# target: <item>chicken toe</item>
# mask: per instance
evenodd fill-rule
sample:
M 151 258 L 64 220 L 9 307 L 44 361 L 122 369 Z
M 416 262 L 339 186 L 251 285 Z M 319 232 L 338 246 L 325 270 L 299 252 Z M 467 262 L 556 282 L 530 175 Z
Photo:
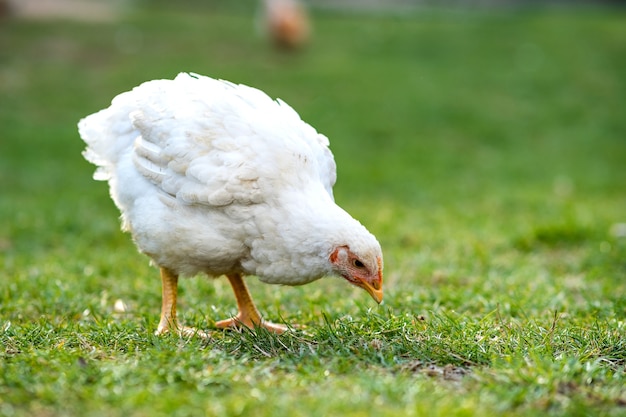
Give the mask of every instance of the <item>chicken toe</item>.
M 233 289 L 237 302 L 239 313 L 234 317 L 216 322 L 216 327 L 221 328 L 239 328 L 243 326 L 253 329 L 256 327 L 262 327 L 274 333 L 280 334 L 289 329 L 286 326 L 265 321 L 261 318 L 260 314 L 253 302 L 247 287 L 240 274 L 229 274 L 227 277 Z
M 249 319 L 250 318 L 246 319 L 242 317 L 241 313 L 234 317 L 216 322 L 216 327 L 223 329 L 233 328 L 235 329 L 239 329 L 243 326 L 253 330 L 257 327 L 261 327 L 273 333 L 279 334 L 283 333 L 289 329 L 289 327 L 285 325 L 274 323 L 262 320 L 259 322 L 254 322 Z

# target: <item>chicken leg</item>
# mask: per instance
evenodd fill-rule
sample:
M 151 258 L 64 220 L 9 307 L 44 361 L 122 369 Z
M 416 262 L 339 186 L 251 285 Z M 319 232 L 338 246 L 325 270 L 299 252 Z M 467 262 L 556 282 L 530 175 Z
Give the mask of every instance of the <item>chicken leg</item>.
M 240 274 L 229 274 L 227 277 L 233 289 L 236 299 L 239 311 L 236 317 L 216 322 L 218 328 L 240 327 L 243 325 L 251 329 L 255 329 L 255 326 L 262 327 L 274 333 L 280 334 L 286 331 L 289 327 L 265 321 L 261 318 L 260 314 L 251 298 L 250 294 L 245 283 Z
M 190 327 L 184 326 L 180 326 L 177 320 L 176 314 L 178 275 L 166 268 L 160 267 L 162 283 L 162 301 L 161 316 L 159 324 L 155 334 L 160 335 L 168 332 L 172 330 L 176 331 L 179 335 L 188 337 L 197 335 L 203 338 L 208 338 L 209 336 L 206 332 Z

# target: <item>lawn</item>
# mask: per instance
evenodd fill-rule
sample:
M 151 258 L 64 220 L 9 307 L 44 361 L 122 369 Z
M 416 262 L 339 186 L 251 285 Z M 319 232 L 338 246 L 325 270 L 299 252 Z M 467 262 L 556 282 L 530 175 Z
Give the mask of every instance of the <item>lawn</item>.
M 576 9 L 469 11 L 418 11 L 401 15 L 314 11 L 314 41 L 304 50 L 292 55 L 273 50 L 255 31 L 251 3 L 215 3 L 173 10 L 160 7 L 131 9 L 120 22 L 95 24 L 64 21 L 0 20 L 0 416 L 176 416 L 199 415 L 306 416 L 626 416 L 626 30 L 624 10 Z M 90 179 L 95 168 L 83 160 L 76 124 L 81 117 L 107 106 L 113 96 L 151 78 L 170 78 L 180 71 L 192 71 L 255 86 L 291 104 L 309 124 L 328 136 L 338 165 L 337 201 L 378 236 L 385 254 L 385 302 L 379 307 L 366 294 L 332 278 L 295 288 L 267 286 L 252 277 L 247 280 L 260 310 L 268 320 L 302 324 L 302 329 L 278 336 L 261 331 L 220 332 L 212 324 L 236 312 L 234 298 L 225 279 L 188 278 L 180 284 L 180 312 L 185 323 L 213 331 L 211 340 L 153 335 L 160 313 L 160 282 L 158 272 L 119 229 L 118 212 L 109 198 L 106 184 Z

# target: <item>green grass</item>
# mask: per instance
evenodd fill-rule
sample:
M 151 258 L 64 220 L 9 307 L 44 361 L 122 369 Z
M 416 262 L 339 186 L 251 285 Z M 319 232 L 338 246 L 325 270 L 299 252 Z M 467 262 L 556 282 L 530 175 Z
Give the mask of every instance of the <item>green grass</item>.
M 0 416 L 144 416 L 227 415 L 282 416 L 472 416 L 611 416 L 626 415 L 626 239 L 620 229 L 626 221 L 626 32 L 623 11 L 607 10 L 416 13 L 405 17 L 316 13 L 314 43 L 295 56 L 277 53 L 256 35 L 246 5 L 228 8 L 221 5 L 186 11 L 140 10 L 114 24 L 2 21 L 0 36 Z M 252 294 L 267 319 L 304 324 L 304 329 L 280 336 L 260 332 L 218 332 L 209 341 L 154 336 L 160 305 L 159 274 L 119 230 L 118 215 L 104 184 L 91 180 L 93 168 L 82 159 L 76 121 L 106 106 L 114 95 L 150 78 L 168 78 L 184 70 L 250 84 L 290 103 L 306 120 L 329 137 L 339 168 L 336 200 L 378 236 L 385 253 L 386 302 L 378 308 L 364 293 L 331 278 L 298 288 L 266 286 L 250 278 Z M 226 281 L 198 278 L 181 281 L 180 311 L 186 323 L 204 329 L 234 313 L 235 303 Z M 117 299 L 129 306 L 125 314 L 114 311 Z M 119 47 L 129 38 L 138 48 Z

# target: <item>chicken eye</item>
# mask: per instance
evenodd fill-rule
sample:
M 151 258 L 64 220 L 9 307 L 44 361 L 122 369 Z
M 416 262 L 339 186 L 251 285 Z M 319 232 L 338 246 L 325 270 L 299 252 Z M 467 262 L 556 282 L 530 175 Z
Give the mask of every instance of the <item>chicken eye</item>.
M 358 268 L 363 268 L 365 266 L 360 260 L 356 259 L 354 260 L 353 261 L 353 265 Z

